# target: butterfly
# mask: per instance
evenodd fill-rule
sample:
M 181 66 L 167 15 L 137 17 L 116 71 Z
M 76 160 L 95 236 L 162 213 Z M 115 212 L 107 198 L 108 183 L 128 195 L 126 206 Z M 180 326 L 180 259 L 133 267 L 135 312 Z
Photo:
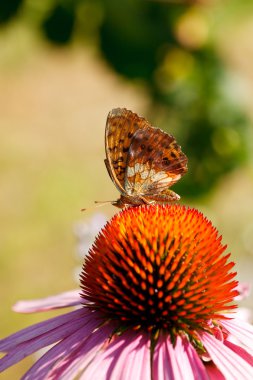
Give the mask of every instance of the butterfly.
M 105 131 L 105 147 L 106 155 L 105 164 L 110 177 L 113 182 L 120 193 L 120 198 L 111 203 L 117 207 L 122 208 L 129 206 L 138 206 L 144 204 L 169 203 L 180 199 L 179 195 L 169 189 L 174 184 L 187 172 L 187 164 L 188 160 L 173 136 L 164 132 L 160 129 L 154 127 L 144 118 L 139 116 L 131 111 L 124 108 L 117 108 L 108 113 Z

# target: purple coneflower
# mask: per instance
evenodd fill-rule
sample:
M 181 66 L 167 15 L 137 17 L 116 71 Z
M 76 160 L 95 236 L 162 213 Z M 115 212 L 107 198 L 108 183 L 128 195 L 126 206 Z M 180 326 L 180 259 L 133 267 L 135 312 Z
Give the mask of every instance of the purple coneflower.
M 168 206 L 145 206 L 126 209 L 112 218 L 100 233 L 84 262 L 81 278 L 81 293 L 73 292 L 39 301 L 21 302 L 15 306 L 16 311 L 31 312 L 70 306 L 79 306 L 75 310 L 29 327 L 0 341 L 0 350 L 7 354 L 1 359 L 0 370 L 5 369 L 41 348 L 54 344 L 33 366 L 22 379 L 52 379 L 147 380 L 171 379 L 175 380 L 214 379 L 253 380 L 253 358 L 249 352 L 253 347 L 253 328 L 248 324 L 233 317 L 234 299 L 238 294 L 235 273 L 230 271 L 234 265 L 229 259 L 230 254 L 224 254 L 225 248 L 217 231 L 199 211 L 178 205 Z M 235 337 L 237 344 L 231 342 Z

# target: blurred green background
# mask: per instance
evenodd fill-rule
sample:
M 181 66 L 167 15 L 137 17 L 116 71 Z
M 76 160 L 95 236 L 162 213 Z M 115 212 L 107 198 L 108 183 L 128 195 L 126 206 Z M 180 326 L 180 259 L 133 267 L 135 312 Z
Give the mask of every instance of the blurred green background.
M 10 308 L 17 300 L 43 297 L 76 287 L 73 274 L 77 261 L 75 254 L 77 244 L 73 231 L 74 223 L 87 220 L 97 211 L 92 208 L 82 214 L 80 208 L 93 206 L 93 200 L 115 200 L 118 195 L 104 167 L 104 129 L 107 113 L 114 107 L 126 107 L 146 117 L 155 125 L 174 134 L 189 159 L 189 172 L 174 188 L 182 197 L 182 202 L 199 208 L 214 222 L 237 263 L 238 276 L 241 281 L 252 282 L 253 248 L 253 65 L 253 2 L 249 0 L 156 1 L 148 0 L 39 0 L 0 0 L 0 212 L 1 218 L 0 247 L 0 278 L 1 284 L 0 335 L 4 336 L 21 328 L 55 314 L 35 315 L 16 315 Z M 29 358 L 2 375 L 2 379 L 18 379 L 33 360 Z M 103 211 L 108 218 L 118 211 L 112 205 L 104 206 Z M 243 303 L 253 307 L 252 296 Z

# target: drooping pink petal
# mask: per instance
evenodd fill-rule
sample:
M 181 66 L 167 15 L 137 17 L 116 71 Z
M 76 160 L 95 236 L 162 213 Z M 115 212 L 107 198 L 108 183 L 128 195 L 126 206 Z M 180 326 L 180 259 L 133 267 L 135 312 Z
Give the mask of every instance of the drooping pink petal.
M 253 319 L 253 314 L 251 309 L 244 307 L 239 307 L 234 314 L 234 319 L 237 319 L 242 320 L 250 324 Z
M 19 301 L 13 306 L 13 310 L 17 312 L 24 313 L 31 313 L 44 311 L 66 307 L 81 305 L 83 302 L 79 294 L 81 290 L 75 290 L 66 292 L 46 298 L 26 301 Z
M 213 362 L 209 362 L 205 364 L 205 368 L 208 375 L 209 380 L 226 380 L 224 376 L 218 369 L 214 364 Z
M 160 337 L 154 351 L 153 370 L 153 374 L 154 380 L 198 380 L 209 380 L 203 364 L 199 358 L 195 350 L 185 338 L 183 340 L 179 335 L 176 341 L 175 348 L 168 337 Z
M 204 332 L 201 336 L 201 340 L 209 354 L 214 363 L 223 374 L 227 380 L 253 380 L 253 367 L 246 362 L 245 360 L 224 344 L 218 340 L 212 335 Z
M 253 366 L 253 356 L 243 348 L 225 339 L 224 344 L 236 353 L 245 360 L 252 366 Z
M 236 301 L 240 301 L 245 298 L 249 296 L 250 290 L 250 284 L 246 283 L 240 283 L 238 284 L 236 289 L 239 293 L 235 298 Z
M 97 379 L 102 380 L 138 380 L 149 379 L 151 378 L 150 359 L 150 348 L 149 337 L 142 334 L 138 334 L 126 332 L 121 336 L 117 337 L 102 351 L 96 356 L 82 375 L 80 379 L 83 380 Z
M 3 340 L 0 344 L 0 351 L 8 353 L 4 357 L 0 359 L 0 371 L 5 369 L 21 360 L 27 356 L 37 351 L 42 348 L 52 344 L 72 334 L 79 329 L 83 329 L 84 333 L 87 333 L 93 329 L 98 325 L 98 321 L 92 316 L 82 309 L 80 309 L 64 315 L 56 317 L 44 322 L 29 327 Z
M 65 380 L 74 379 L 76 376 L 81 374 L 82 372 L 93 359 L 98 352 L 100 350 L 108 343 L 109 339 L 114 329 L 112 326 L 105 325 L 107 326 L 100 327 L 95 333 L 90 335 L 86 340 L 82 346 L 78 347 L 73 353 L 69 353 L 65 359 L 61 362 L 57 364 L 56 368 L 54 368 L 50 374 L 50 378 L 54 379 L 58 379 Z
M 6 352 L 14 348 L 19 344 L 29 341 L 55 329 L 76 320 L 76 319 L 88 317 L 87 312 L 83 309 L 79 309 L 70 312 L 47 320 L 28 327 L 13 334 L 1 340 L 0 341 L 0 352 Z
M 43 380 L 48 379 L 52 380 L 63 379 L 63 375 L 65 371 L 67 372 L 69 366 L 72 366 L 75 360 L 79 363 L 79 367 L 77 369 L 77 373 L 91 361 L 92 361 L 97 352 L 108 338 L 109 334 L 112 333 L 112 327 L 110 328 L 106 326 L 96 329 L 96 332 L 92 334 L 92 330 L 94 327 L 94 320 L 91 323 L 92 328 L 88 330 L 81 328 L 72 334 L 68 336 L 45 353 L 30 369 L 23 377 L 22 380 Z M 83 361 L 80 363 L 79 357 L 81 357 Z M 68 379 L 76 377 L 68 377 Z
M 168 352 L 166 341 L 169 338 L 160 336 L 154 350 L 153 361 L 153 374 L 154 380 L 160 380 L 162 379 L 167 380 L 171 379 L 172 380 L 175 378 L 174 375 L 173 370 Z
M 208 379 L 204 365 L 196 351 L 186 338 L 182 338 L 182 342 L 183 346 L 182 348 L 185 352 L 186 353 L 188 358 L 189 364 L 185 363 L 189 366 L 190 366 L 190 370 L 188 371 L 192 371 L 194 380 L 195 379 L 201 380 L 205 380 Z M 175 348 L 177 352 L 177 346 L 179 346 L 179 339 L 177 339 L 177 344 Z M 182 355 L 182 350 L 181 352 L 182 359 L 185 359 L 185 355 Z
M 252 350 L 253 348 L 253 326 L 242 320 L 236 319 L 232 319 L 234 320 L 224 320 L 223 319 L 222 324 L 228 331 L 230 333 L 234 336 L 246 346 Z

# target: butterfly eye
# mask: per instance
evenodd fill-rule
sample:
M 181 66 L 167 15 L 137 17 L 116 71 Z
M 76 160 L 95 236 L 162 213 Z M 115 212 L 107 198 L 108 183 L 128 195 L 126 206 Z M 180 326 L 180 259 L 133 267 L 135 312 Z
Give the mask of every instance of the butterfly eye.
M 141 144 L 141 149 L 144 150 L 145 148 L 145 144 Z
M 148 152 L 152 152 L 153 150 L 152 146 L 148 146 L 147 150 Z

